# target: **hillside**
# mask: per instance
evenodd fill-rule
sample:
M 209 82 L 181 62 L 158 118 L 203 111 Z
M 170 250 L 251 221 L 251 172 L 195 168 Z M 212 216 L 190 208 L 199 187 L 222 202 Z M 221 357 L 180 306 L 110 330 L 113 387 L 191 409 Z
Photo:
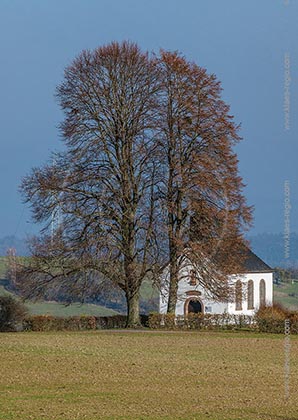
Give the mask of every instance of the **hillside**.
M 89 304 L 83 304 L 77 303 L 67 306 L 63 304 L 56 302 L 25 302 L 30 314 L 38 315 L 45 314 L 57 316 L 75 316 L 84 315 L 105 316 L 109 316 L 118 314 L 119 312 L 101 305 Z M 6 281 L 6 257 L 0 257 L 0 296 L 7 295 L 13 295 L 5 289 Z
M 274 302 L 282 304 L 286 309 L 298 311 L 298 282 L 296 281 L 292 283 L 282 283 L 279 285 L 274 285 Z
M 283 267 L 298 266 L 298 233 L 292 233 L 290 237 L 289 248 L 289 257 L 285 259 L 285 242 L 284 237 L 282 233 L 276 234 L 266 233 L 255 235 L 248 238 L 250 242 L 252 250 L 269 265 L 272 267 Z
M 26 307 L 27 307 L 30 314 L 35 315 L 49 315 L 65 317 L 70 316 L 90 315 L 91 316 L 111 316 L 119 313 L 109 308 L 104 307 L 99 305 L 89 304 L 81 304 L 77 303 L 67 306 L 57 302 L 25 302 Z M 0 296 L 4 296 L 13 295 L 13 294 L 9 292 L 1 284 L 0 289 Z
M 122 292 L 114 289 L 110 291 L 106 291 L 104 295 L 98 297 L 97 301 L 91 301 L 84 304 L 76 303 L 66 306 L 62 303 L 56 302 L 47 302 L 25 303 L 29 310 L 31 314 L 49 314 L 59 316 L 87 315 L 106 316 L 126 312 L 126 305 L 125 298 Z M 141 288 L 141 294 L 140 305 L 142 313 L 148 313 L 151 311 L 156 311 L 158 307 L 157 302 L 158 295 L 157 291 L 148 281 L 144 281 Z M 6 276 L 6 257 L 1 256 L 0 259 L 0 295 L 9 294 L 5 287 L 8 283 Z

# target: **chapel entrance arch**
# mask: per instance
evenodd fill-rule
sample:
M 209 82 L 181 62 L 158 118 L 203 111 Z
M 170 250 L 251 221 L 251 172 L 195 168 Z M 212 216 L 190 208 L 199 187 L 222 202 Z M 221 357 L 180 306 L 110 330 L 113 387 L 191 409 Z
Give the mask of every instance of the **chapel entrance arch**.
M 195 314 L 200 313 L 204 313 L 204 306 L 201 300 L 201 299 L 196 296 L 192 296 L 187 299 L 186 299 L 184 307 L 184 314 L 186 317 L 189 313 L 193 313 Z

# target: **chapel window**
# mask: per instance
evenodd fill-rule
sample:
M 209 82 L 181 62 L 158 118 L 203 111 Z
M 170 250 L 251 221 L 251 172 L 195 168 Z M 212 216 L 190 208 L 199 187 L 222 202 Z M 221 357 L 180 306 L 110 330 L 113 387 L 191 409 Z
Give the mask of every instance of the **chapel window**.
M 249 280 L 248 282 L 247 293 L 247 309 L 249 310 L 254 309 L 254 284 L 253 280 Z
M 235 296 L 236 310 L 242 310 L 242 282 L 239 280 L 237 280 L 235 286 Z
M 261 279 L 259 287 L 260 303 L 260 307 L 266 305 L 266 287 L 265 280 L 263 279 Z

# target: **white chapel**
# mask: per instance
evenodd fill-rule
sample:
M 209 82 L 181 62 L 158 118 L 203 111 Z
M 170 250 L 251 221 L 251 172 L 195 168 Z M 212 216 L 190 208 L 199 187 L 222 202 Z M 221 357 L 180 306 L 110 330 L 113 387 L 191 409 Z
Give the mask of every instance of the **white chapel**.
M 178 284 L 177 299 L 175 314 L 176 316 L 187 317 L 188 313 L 221 314 L 225 313 L 243 315 L 252 315 L 257 311 L 259 307 L 265 305 L 270 306 L 273 302 L 273 270 L 269 266 L 250 250 L 248 248 L 246 258 L 243 264 L 243 269 L 241 273 L 229 275 L 230 284 L 235 288 L 234 301 L 228 302 L 221 302 L 212 300 L 200 284 L 199 279 L 199 273 L 193 276 L 193 268 L 190 264 L 183 268 L 183 273 L 179 274 L 181 278 Z M 168 295 L 168 287 L 169 275 L 165 271 L 161 286 L 159 301 L 159 312 L 163 314 L 167 313 Z

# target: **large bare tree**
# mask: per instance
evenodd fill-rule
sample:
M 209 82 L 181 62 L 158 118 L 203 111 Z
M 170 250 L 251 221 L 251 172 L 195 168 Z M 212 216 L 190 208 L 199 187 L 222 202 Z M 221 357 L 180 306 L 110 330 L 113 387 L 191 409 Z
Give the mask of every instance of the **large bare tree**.
M 162 51 L 159 61 L 160 72 L 163 83 L 159 106 L 159 122 L 158 127 L 160 131 L 159 146 L 161 150 L 164 177 L 164 181 L 161 185 L 161 201 L 166 211 L 164 224 L 167 228 L 169 261 L 169 289 L 168 312 L 175 312 L 178 284 L 182 267 L 191 263 L 198 273 L 200 281 L 215 299 L 229 298 L 228 274 L 235 273 L 240 269 L 245 243 L 243 236 L 243 228 L 248 225 L 251 219 L 251 209 L 247 206 L 242 192 L 243 184 L 238 174 L 237 159 L 232 147 L 239 141 L 238 129 L 229 113 L 229 108 L 221 98 L 221 87 L 215 76 L 207 74 L 206 70 L 188 61 L 177 53 Z
M 41 289 L 55 279 L 71 281 L 74 288 L 74 273 L 97 273 L 115 283 L 125 292 L 128 313 L 127 326 L 132 327 L 139 325 L 139 292 L 142 281 L 155 264 L 156 244 L 154 234 L 155 208 L 154 204 L 155 184 L 155 163 L 154 156 L 156 147 L 154 141 L 156 105 L 156 94 L 159 88 L 158 69 L 153 61 L 134 44 L 125 42 L 121 44 L 115 43 L 90 51 L 83 51 L 65 71 L 64 80 L 57 90 L 57 96 L 65 115 L 61 128 L 66 151 L 55 157 L 55 163 L 33 171 L 23 182 L 22 189 L 26 199 L 31 202 L 36 222 L 51 222 L 52 214 L 60 212 L 63 223 L 54 238 L 38 241 L 33 249 L 35 267 L 27 268 L 27 274 L 38 273 Z

